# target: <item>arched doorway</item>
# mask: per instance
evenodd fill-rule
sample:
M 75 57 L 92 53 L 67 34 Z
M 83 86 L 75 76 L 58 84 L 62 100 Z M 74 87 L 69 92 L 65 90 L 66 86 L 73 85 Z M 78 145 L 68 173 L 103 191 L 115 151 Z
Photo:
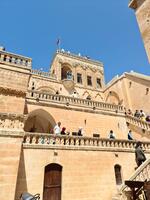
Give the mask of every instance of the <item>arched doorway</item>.
M 43 196 L 43 200 L 61 200 L 61 187 L 62 171 L 62 166 L 52 163 L 54 164 L 50 164 L 45 167 L 44 182 Z
M 38 109 L 36 110 L 35 110 L 30 113 L 29 114 L 27 119 L 25 123 L 24 130 L 24 131 L 29 132 L 46 133 L 50 133 L 53 128 L 54 127 L 56 123 L 53 117 L 46 111 L 42 109 Z

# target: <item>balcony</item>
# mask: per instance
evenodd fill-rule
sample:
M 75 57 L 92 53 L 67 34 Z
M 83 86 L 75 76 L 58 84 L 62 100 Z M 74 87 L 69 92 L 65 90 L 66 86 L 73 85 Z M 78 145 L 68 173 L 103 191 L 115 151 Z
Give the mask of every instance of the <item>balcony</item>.
M 113 151 L 118 150 L 116 151 L 127 152 L 134 152 L 136 141 L 123 140 L 119 139 L 113 140 L 105 138 L 86 137 L 84 136 L 73 136 L 67 135 L 65 136 L 61 135 L 37 133 L 33 133 L 25 132 L 23 143 L 24 147 L 29 148 L 35 148 L 60 149 L 71 149 L 92 150 L 98 150 Z M 150 147 L 150 143 L 148 142 L 143 142 L 142 144 L 142 148 L 147 151 Z
M 27 97 L 27 101 L 32 101 L 34 100 L 38 102 L 41 101 L 44 103 L 44 101 L 47 103 L 52 103 L 53 105 L 56 104 L 61 106 L 65 105 L 73 107 L 76 107 L 88 109 L 96 111 L 96 110 L 114 113 L 117 114 L 124 114 L 124 111 L 123 106 L 119 105 L 115 105 L 107 103 L 96 101 L 88 100 L 86 99 L 76 98 L 68 96 L 58 95 L 48 94 L 43 92 L 31 90 L 28 90 Z
M 62 71 L 62 82 L 65 88 L 69 90 L 72 90 L 74 87 L 74 79 L 72 73 L 72 71 L 64 71 L 67 69 L 63 68 Z
M 32 59 L 30 58 L 19 55 L 13 54 L 0 49 L 0 63 L 5 64 L 11 65 L 27 69 L 31 69 L 32 63 Z

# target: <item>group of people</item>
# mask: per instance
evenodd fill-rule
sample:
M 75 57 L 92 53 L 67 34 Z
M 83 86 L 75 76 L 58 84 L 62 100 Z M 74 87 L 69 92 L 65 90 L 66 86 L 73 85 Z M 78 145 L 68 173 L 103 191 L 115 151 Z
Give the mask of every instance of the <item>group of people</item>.
M 70 133 L 71 132 L 66 132 L 66 127 L 62 127 L 61 129 L 61 122 L 58 122 L 54 127 L 53 132 L 54 134 L 59 135 L 69 135 Z M 77 136 L 83 136 L 83 130 L 80 126 L 77 133 Z
M 142 144 L 139 140 L 136 144 L 135 149 L 135 159 L 137 166 L 135 169 L 137 169 L 137 167 L 139 167 L 146 159 L 146 155 L 145 157 L 144 150 L 142 148 Z M 110 139 L 114 139 L 116 138 L 114 133 L 113 130 L 110 130 L 109 135 L 108 133 L 108 138 Z M 128 140 L 134 140 L 132 135 L 132 131 L 130 129 L 127 136 L 128 138 Z
M 138 168 L 146 159 L 144 152 L 142 148 L 142 144 L 139 140 L 136 144 L 135 149 L 135 158 L 137 165 Z M 66 128 L 64 127 L 61 128 L 61 122 L 58 122 L 54 127 L 53 132 L 55 133 L 53 134 L 60 135 L 68 135 L 71 133 L 67 132 L 66 133 Z M 109 135 L 108 133 L 108 138 L 111 139 L 116 139 L 115 132 L 114 134 L 113 130 L 110 130 Z M 132 135 L 132 131 L 130 129 L 127 135 L 128 140 L 134 140 Z M 77 135 L 79 136 L 83 136 L 82 129 L 83 128 L 79 128 Z
M 108 138 L 111 139 L 116 139 L 115 132 L 114 134 L 113 130 L 110 130 L 109 135 L 108 133 Z M 135 140 L 133 138 L 132 131 L 130 129 L 127 135 L 128 140 Z
M 131 116 L 135 116 L 134 117 L 147 122 L 150 122 L 150 115 L 146 115 L 144 111 L 142 110 L 137 110 L 133 113 L 129 108 L 127 112 L 124 113 L 127 114 Z

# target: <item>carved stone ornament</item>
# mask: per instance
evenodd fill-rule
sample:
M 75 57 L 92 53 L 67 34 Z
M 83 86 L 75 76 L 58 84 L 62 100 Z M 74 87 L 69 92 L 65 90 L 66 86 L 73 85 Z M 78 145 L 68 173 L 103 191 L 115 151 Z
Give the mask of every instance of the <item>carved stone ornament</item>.
M 10 88 L 0 87 L 0 94 L 9 95 L 14 96 L 21 97 L 25 98 L 26 94 L 26 92 L 24 91 L 14 89 Z
M 14 130 L 23 130 L 24 124 L 24 117 L 23 115 L 11 114 L 0 113 L 0 129 L 5 129 L 5 130 L 9 129 Z

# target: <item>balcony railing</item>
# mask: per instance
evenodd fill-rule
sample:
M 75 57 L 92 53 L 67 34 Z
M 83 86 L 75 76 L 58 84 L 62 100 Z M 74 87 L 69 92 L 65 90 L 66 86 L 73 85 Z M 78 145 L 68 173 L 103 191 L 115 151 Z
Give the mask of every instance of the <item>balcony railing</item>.
M 147 159 L 134 173 L 129 180 L 132 181 L 142 181 L 142 182 L 146 181 L 150 181 L 150 159 Z M 121 188 L 120 191 L 120 199 L 125 200 L 128 198 L 126 196 L 128 195 L 129 196 L 131 195 L 130 188 L 124 184 Z
M 126 119 L 127 123 L 131 124 L 138 127 L 147 131 L 150 131 L 150 123 L 147 122 L 134 117 L 128 115 L 127 117 L 126 115 Z
M 33 74 L 45 77 L 49 78 L 56 79 L 56 76 L 53 74 L 49 72 L 45 72 L 38 70 L 33 70 L 32 68 L 31 73 Z
M 70 106 L 75 106 L 92 108 L 94 110 L 100 110 L 111 111 L 117 113 L 124 113 L 123 106 L 110 104 L 102 102 L 95 101 L 83 99 L 71 97 L 68 96 L 58 95 L 49 94 L 37 91 L 29 90 L 27 96 L 27 98 L 35 99 L 40 100 L 44 100 L 48 102 L 50 102 L 64 104 L 67 106 L 72 105 Z
M 32 59 L 30 58 L 25 57 L 18 55 L 7 52 L 5 51 L 1 51 L 0 49 L 0 63 L 13 64 L 11 65 L 20 66 L 25 68 L 29 68 L 30 69 L 32 65 Z
M 24 141 L 23 143 L 28 146 L 35 145 L 35 147 L 39 145 L 52 147 L 52 146 L 57 147 L 81 147 L 91 147 L 99 149 L 103 149 L 106 148 L 107 150 L 108 151 L 112 149 L 115 149 L 123 151 L 125 149 L 130 151 L 134 151 L 134 146 L 135 148 L 136 141 L 122 140 L 113 140 L 105 138 L 83 137 L 85 136 L 70 136 L 66 135 L 66 136 L 51 134 L 34 133 L 30 133 L 26 132 L 24 137 Z M 144 150 L 148 150 L 150 147 L 150 142 L 143 142 L 143 144 L 142 145 Z

